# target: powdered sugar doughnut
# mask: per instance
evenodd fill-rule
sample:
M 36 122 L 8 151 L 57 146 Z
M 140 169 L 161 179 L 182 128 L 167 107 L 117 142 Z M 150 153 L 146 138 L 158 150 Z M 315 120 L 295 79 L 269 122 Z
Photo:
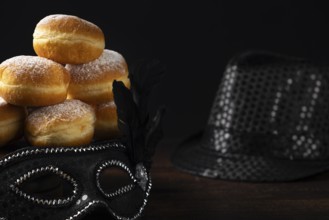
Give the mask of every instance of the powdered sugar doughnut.
M 92 23 L 76 16 L 59 14 L 47 16 L 38 22 L 33 33 L 33 47 L 38 56 L 45 57 L 63 64 L 80 64 L 89 62 L 99 57 L 102 53 L 105 47 L 105 41 L 103 32 L 99 27 Z
M 45 58 L 34 56 L 17 56 L 6 60 L 0 64 L 0 94 L 8 103 L 21 106 L 43 106 L 56 104 L 62 102 L 66 99 L 70 76 L 67 70 L 61 65 L 55 62 Z
M 97 59 L 91 62 L 85 64 L 77 65 L 72 65 L 68 64 L 64 67 L 71 73 L 71 79 L 70 84 L 68 90 L 68 99 L 78 99 L 88 103 L 98 104 L 111 101 L 113 100 L 112 86 L 113 80 L 123 81 L 128 88 L 130 84 L 128 77 L 128 69 L 127 64 L 123 56 L 117 52 L 110 50 L 105 49 L 101 56 Z
M 96 119 L 94 109 L 89 105 L 78 100 L 67 100 L 64 102 L 56 105 L 44 107 L 35 110 L 27 117 L 25 127 L 25 137 L 31 145 L 38 146 L 77 146 L 89 144 L 92 140 L 94 132 L 94 124 Z
M 23 136 L 23 130 L 26 113 L 25 109 L 23 107 L 19 107 L 8 104 L 4 99 L 0 97 L 0 147 L 4 146 L 5 145 L 9 142 L 15 139 Z

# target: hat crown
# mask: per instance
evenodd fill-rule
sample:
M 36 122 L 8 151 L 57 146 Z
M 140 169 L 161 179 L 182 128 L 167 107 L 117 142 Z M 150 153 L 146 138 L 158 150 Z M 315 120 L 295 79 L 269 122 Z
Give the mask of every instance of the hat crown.
M 328 84 L 329 68 L 324 65 L 293 57 L 289 57 L 265 52 L 248 52 L 235 57 L 229 62 L 216 95 L 206 129 L 202 139 L 203 146 L 225 154 L 246 154 L 268 156 L 293 159 L 324 159 L 329 157 L 329 89 Z

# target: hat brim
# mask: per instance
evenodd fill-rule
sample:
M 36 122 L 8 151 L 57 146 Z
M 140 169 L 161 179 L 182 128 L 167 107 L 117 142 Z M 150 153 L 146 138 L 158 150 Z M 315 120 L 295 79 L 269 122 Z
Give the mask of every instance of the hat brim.
M 195 175 L 212 178 L 227 180 L 234 180 L 256 182 L 292 181 L 315 175 L 325 171 L 329 170 L 329 160 L 311 160 L 313 161 L 280 159 L 259 156 L 243 155 L 236 154 L 232 155 L 225 155 L 211 149 L 203 147 L 201 143 L 202 133 L 198 133 L 190 137 L 177 146 L 171 157 L 172 164 L 178 169 Z

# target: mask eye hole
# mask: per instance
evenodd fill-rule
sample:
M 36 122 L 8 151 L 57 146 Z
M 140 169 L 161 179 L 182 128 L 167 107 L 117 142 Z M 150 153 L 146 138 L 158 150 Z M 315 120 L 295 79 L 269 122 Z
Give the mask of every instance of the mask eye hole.
M 111 198 L 129 191 L 133 189 L 135 185 L 136 181 L 130 170 L 126 165 L 119 161 L 111 160 L 112 161 L 107 161 L 100 166 L 96 173 L 97 185 L 99 189 L 106 197 Z
M 100 185 L 104 191 L 108 193 L 113 192 L 122 187 L 123 186 L 131 184 L 131 179 L 126 171 L 118 167 L 107 167 L 100 173 L 99 177 L 99 181 Z
M 77 191 L 77 184 L 75 180 L 71 177 L 62 171 L 55 167 L 51 166 L 47 166 L 30 171 L 19 178 L 10 186 L 13 191 L 20 196 L 35 203 L 43 205 L 51 205 L 53 206 L 64 205 L 72 201 L 76 197 Z

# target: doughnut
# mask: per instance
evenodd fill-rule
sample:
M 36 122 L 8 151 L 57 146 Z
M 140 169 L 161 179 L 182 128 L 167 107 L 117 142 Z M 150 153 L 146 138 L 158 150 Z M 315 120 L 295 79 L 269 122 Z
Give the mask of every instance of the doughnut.
M 0 97 L 0 147 L 4 146 L 11 141 L 19 138 L 23 136 L 24 121 L 26 116 L 26 112 L 24 108 L 22 107 L 14 106 L 7 103 L 4 99 Z
M 53 14 L 45 17 L 38 22 L 33 33 L 33 47 L 37 55 L 43 57 L 48 58 L 62 64 L 81 64 L 89 62 L 98 58 L 102 53 L 105 47 L 105 40 L 103 32 L 99 27 L 92 23 L 76 16 L 60 14 Z
M 31 106 L 36 107 L 56 104 L 65 101 L 67 96 L 67 91 L 70 79 L 70 76 L 67 70 L 61 65 L 55 62 L 45 58 L 34 56 L 17 56 L 6 60 L 0 64 L 0 94 L 8 103 L 20 106 Z
M 39 147 L 48 146 L 58 147 L 61 146 L 80 146 L 89 144 L 92 140 L 94 133 L 94 125 L 96 118 L 94 110 L 91 106 L 78 100 L 66 100 L 65 102 L 51 106 L 42 107 L 34 110 L 28 116 L 25 123 L 25 138 L 31 145 Z
M 113 100 L 110 102 L 101 104 L 96 107 L 96 116 L 95 131 L 95 135 L 94 135 L 96 140 L 102 140 L 116 138 L 120 136 L 120 133 L 118 128 L 118 124 L 117 109 L 115 104 Z
M 91 104 L 99 104 L 111 101 L 113 100 L 112 86 L 113 80 L 123 81 L 128 88 L 130 85 L 128 74 L 128 69 L 127 64 L 123 56 L 117 52 L 110 50 L 105 49 L 101 56 L 97 59 L 91 62 L 84 64 L 78 65 L 74 65 L 68 64 L 64 67 L 71 73 L 71 79 L 70 84 L 68 90 L 68 99 L 78 99 Z

